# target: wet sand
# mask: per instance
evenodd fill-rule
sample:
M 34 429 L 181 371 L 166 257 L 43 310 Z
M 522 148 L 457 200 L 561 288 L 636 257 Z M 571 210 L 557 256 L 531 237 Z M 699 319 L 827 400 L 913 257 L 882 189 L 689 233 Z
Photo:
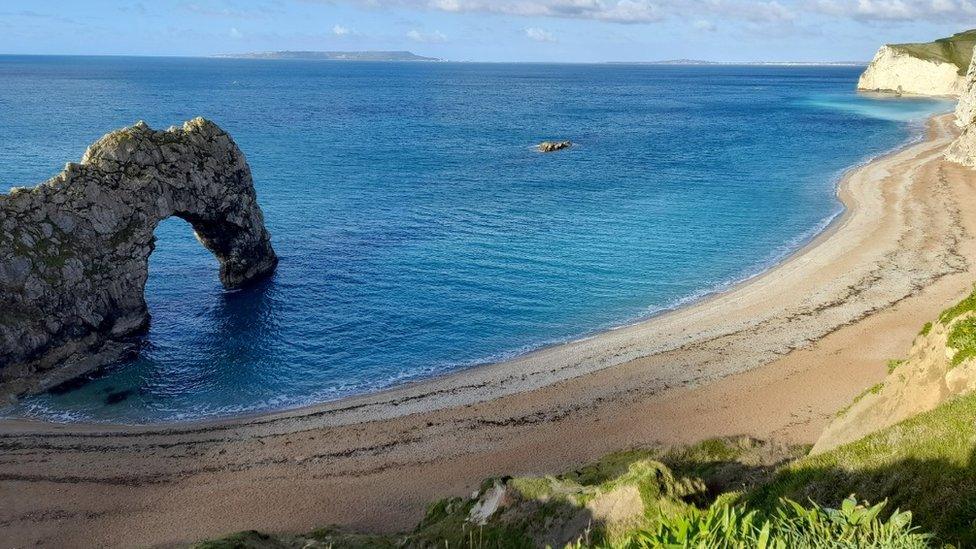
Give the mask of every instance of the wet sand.
M 744 434 L 786 442 L 812 443 L 835 411 L 884 376 L 886 360 L 904 355 L 922 324 L 971 290 L 976 271 L 969 258 L 976 257 L 976 173 L 943 161 L 941 155 L 954 131 L 949 115 L 932 119 L 925 140 L 850 172 L 838 188 L 847 211 L 819 238 L 776 268 L 723 294 L 645 322 L 536 352 L 512 361 L 478 368 L 382 393 L 289 412 L 215 422 L 145 427 L 112 427 L 9 421 L 0 423 L 0 546 L 45 545 L 63 547 L 173 545 L 243 529 L 296 533 L 332 523 L 374 532 L 412 528 L 431 499 L 469 493 L 487 475 L 558 472 L 621 448 L 691 442 L 713 436 Z

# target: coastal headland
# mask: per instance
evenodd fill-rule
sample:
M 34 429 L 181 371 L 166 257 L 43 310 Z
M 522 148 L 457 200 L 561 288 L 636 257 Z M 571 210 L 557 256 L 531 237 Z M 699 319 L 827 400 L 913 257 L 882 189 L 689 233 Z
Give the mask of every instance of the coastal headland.
M 485 476 L 562 471 L 621 448 L 694 442 L 712 436 L 747 435 L 789 443 L 813 443 L 834 413 L 886 374 L 885 360 L 903 355 L 924 322 L 970 291 L 976 270 L 976 206 L 971 199 L 976 178 L 967 168 L 945 161 L 942 154 L 959 131 L 948 115 L 931 119 L 924 140 L 850 171 L 837 190 L 847 210 L 826 232 L 777 267 L 722 294 L 641 323 L 542 350 L 508 362 L 483 367 L 381 393 L 283 413 L 204 423 L 146 426 L 55 425 L 23 421 L 0 422 L 0 491 L 14 495 L 0 511 L 0 529 L 10 545 L 101 546 L 169 546 L 250 527 L 271 532 L 305 531 L 330 523 L 371 532 L 410 528 L 433 498 L 470 493 Z

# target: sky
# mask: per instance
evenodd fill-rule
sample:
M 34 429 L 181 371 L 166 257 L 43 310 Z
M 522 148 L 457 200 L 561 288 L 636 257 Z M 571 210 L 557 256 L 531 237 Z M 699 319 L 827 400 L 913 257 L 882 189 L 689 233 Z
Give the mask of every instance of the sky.
M 976 0 L 355 0 L 160 0 L 132 1 L 80 0 L 0 0 L 0 54 L 144 55 L 191 56 L 282 50 L 403 50 L 453 61 L 503 61 L 588 62 L 688 59 L 733 62 L 766 61 L 868 61 L 881 43 L 926 41 L 976 26 Z

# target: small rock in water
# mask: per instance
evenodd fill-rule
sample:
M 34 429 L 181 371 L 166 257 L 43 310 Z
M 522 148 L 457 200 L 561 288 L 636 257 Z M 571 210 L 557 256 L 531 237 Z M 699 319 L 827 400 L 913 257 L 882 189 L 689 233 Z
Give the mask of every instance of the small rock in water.
M 568 148 L 572 146 L 572 142 L 567 140 L 562 141 L 544 141 L 538 145 L 538 150 L 541 152 L 553 152 L 559 150 Z
M 134 394 L 134 390 L 124 390 L 122 391 L 112 392 L 105 397 L 104 401 L 106 405 L 112 405 L 120 403 L 124 401 Z

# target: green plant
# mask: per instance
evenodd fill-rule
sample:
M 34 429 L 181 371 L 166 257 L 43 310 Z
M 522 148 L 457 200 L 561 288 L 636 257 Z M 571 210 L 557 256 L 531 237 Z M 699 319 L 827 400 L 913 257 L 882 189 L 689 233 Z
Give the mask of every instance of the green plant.
M 629 547 L 640 548 L 750 549 L 825 548 L 873 548 L 910 549 L 931 547 L 931 535 L 917 533 L 911 525 L 912 517 L 910 512 L 894 511 L 885 521 L 879 518 L 887 502 L 882 502 L 873 506 L 860 505 L 851 497 L 844 500 L 840 509 L 828 509 L 814 503 L 808 508 L 785 498 L 769 518 L 743 506 L 716 503 L 705 511 L 693 509 L 682 515 L 662 518 L 654 529 L 637 532 L 628 541 Z
M 965 360 L 976 355 L 976 317 L 969 317 L 955 323 L 950 330 L 947 341 L 947 345 L 956 351 L 951 360 L 952 367 L 958 365 Z
M 976 311 L 976 288 L 974 288 L 973 292 L 957 304 L 943 311 L 940 315 L 938 321 L 942 324 L 947 324 L 953 319 L 967 312 Z

